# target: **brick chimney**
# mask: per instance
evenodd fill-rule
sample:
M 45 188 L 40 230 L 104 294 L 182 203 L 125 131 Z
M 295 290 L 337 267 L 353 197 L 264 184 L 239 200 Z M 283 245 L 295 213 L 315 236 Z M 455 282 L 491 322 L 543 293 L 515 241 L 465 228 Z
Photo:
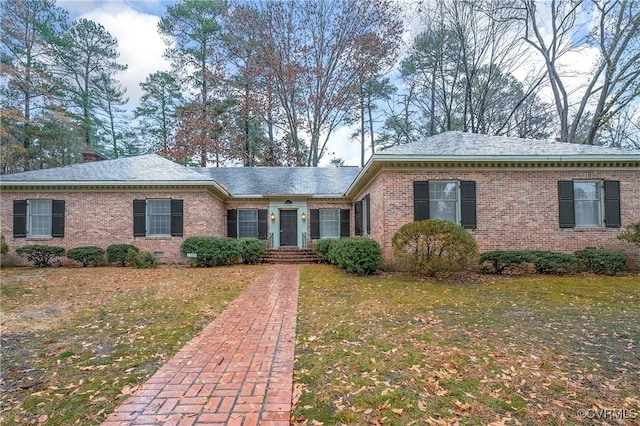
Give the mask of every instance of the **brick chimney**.
M 108 158 L 105 156 L 95 151 L 91 150 L 89 150 L 82 152 L 82 154 L 83 162 L 86 163 L 105 160 Z

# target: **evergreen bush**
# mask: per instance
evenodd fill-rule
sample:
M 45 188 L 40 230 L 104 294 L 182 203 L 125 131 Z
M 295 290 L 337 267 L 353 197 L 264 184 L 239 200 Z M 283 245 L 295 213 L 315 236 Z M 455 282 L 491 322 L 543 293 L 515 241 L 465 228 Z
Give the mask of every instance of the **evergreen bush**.
M 532 259 L 536 272 L 544 274 L 565 274 L 573 272 L 579 269 L 581 265 L 581 261 L 573 255 L 569 254 L 547 251 L 531 251 Z
M 32 262 L 34 266 L 40 268 L 52 266 L 51 261 L 57 257 L 61 257 L 65 255 L 65 249 L 57 246 L 39 245 L 27 245 L 16 248 L 16 253 L 21 256 L 26 257 L 28 261 Z
M 313 246 L 313 250 L 314 254 L 317 258 L 320 263 L 331 263 L 330 255 L 329 255 L 332 244 L 337 240 L 334 239 L 321 239 L 314 242 Z
M 258 239 L 253 238 L 251 239 L 246 239 L 240 240 L 240 244 L 242 252 L 241 256 L 244 264 L 259 264 L 266 251 L 266 247 L 264 242 Z
M 418 273 L 431 276 L 442 271 L 456 271 L 464 268 L 477 257 L 477 247 L 474 237 L 463 228 L 450 221 L 436 219 L 429 219 L 413 222 L 403 225 L 394 235 L 392 239 L 392 246 L 397 257 L 401 262 L 403 267 Z
M 363 275 L 371 275 L 380 265 L 382 258 L 381 248 L 375 240 L 368 238 L 357 237 L 355 238 L 342 238 L 338 240 L 334 240 L 330 245 L 330 253 L 331 261 L 341 268 L 348 272 Z
M 496 274 L 501 275 L 505 269 L 519 266 L 526 263 L 533 263 L 533 259 L 534 257 L 530 251 L 516 251 L 496 250 L 494 251 L 485 252 L 480 255 L 479 262 L 483 267 L 483 269 L 491 267 L 490 272 Z
M 614 275 L 618 272 L 624 270 L 626 266 L 626 260 L 622 254 L 612 251 L 593 248 L 586 248 L 588 249 L 579 250 L 574 253 L 576 257 L 584 262 L 586 269 L 590 272 L 598 274 L 605 274 Z
M 105 251 L 99 247 L 93 246 L 85 246 L 73 248 L 67 251 L 66 256 L 70 259 L 80 263 L 85 267 L 89 265 L 96 266 L 104 259 Z
M 242 248 L 239 240 L 221 237 L 194 236 L 186 238 L 181 245 L 181 254 L 186 257 L 191 253 L 196 254 L 195 258 L 189 257 L 192 264 L 198 266 L 206 267 L 228 265 L 239 263 L 242 259 Z
M 114 263 L 120 266 L 126 266 L 128 255 L 130 251 L 137 253 L 139 252 L 139 249 L 135 246 L 127 244 L 114 244 L 107 247 L 106 254 L 106 258 L 108 263 Z

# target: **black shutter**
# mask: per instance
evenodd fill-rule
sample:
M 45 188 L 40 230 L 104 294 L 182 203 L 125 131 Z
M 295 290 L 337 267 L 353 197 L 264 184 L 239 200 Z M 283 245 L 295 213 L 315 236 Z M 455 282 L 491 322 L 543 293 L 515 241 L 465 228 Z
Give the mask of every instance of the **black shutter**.
M 237 210 L 233 209 L 229 209 L 231 210 L 227 210 L 227 236 L 230 238 L 237 238 Z
M 350 235 L 350 209 L 341 209 L 340 212 L 340 237 L 349 237 Z
M 65 200 L 52 200 L 52 237 L 64 237 L 65 225 Z
M 605 223 L 607 228 L 621 228 L 620 198 L 620 181 L 604 181 L 605 197 Z
M 460 223 L 463 228 L 470 229 L 475 229 L 477 224 L 476 213 L 476 181 L 460 181 L 461 207 L 461 221 Z
M 414 181 L 413 184 L 414 206 L 414 221 L 419 221 L 429 219 L 429 188 L 428 181 Z
M 27 200 L 13 200 L 13 238 L 25 238 L 27 235 Z
M 171 199 L 171 236 L 183 236 L 183 200 L 177 199 Z
M 574 193 L 573 186 L 573 181 L 558 181 L 559 212 L 559 228 L 571 228 L 575 227 Z
M 319 213 L 319 209 L 310 209 L 310 238 L 313 239 L 319 239 L 320 237 L 320 232 Z
M 268 236 L 268 209 L 258 209 L 258 238 L 262 240 L 266 240 Z
M 366 216 L 366 234 L 370 236 L 371 230 L 371 226 L 370 221 L 371 223 L 370 204 L 370 196 L 368 193 L 363 199 L 363 208 L 365 212 Z
M 146 236 L 146 200 L 133 200 L 133 233 L 134 237 L 142 237 Z
M 355 230 L 355 236 L 359 236 L 363 235 L 362 224 L 363 224 L 362 217 L 362 201 L 358 201 L 354 203 L 354 208 Z

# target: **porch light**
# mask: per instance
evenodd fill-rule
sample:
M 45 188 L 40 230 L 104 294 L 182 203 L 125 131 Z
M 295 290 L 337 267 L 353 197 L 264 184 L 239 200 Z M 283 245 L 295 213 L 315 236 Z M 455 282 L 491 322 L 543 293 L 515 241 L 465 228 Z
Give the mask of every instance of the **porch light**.
M 272 212 L 270 216 L 271 220 L 271 221 L 275 221 L 276 218 L 275 213 Z
M 306 221 L 306 214 L 304 211 L 301 216 L 302 221 Z

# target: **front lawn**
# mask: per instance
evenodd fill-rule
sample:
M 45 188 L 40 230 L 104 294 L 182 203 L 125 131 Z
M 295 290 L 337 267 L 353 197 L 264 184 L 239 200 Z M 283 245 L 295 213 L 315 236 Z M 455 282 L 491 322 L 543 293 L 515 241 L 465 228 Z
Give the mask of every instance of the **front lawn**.
M 139 269 L 108 267 L 92 268 L 2 269 L 0 296 L 2 340 L 1 345 L 1 363 L 0 424 L 90 425 L 98 423 L 206 325 L 256 277 L 265 269 L 261 266 L 249 267 L 237 266 L 211 269 L 171 267 L 143 270 Z
M 471 276 L 454 283 L 419 279 L 398 275 L 384 275 L 363 278 L 345 274 L 330 266 L 312 266 L 302 269 L 301 276 L 295 371 L 297 407 L 293 413 L 297 424 L 377 424 L 394 425 L 462 423 L 467 424 L 604 424 L 607 409 L 613 409 L 609 416 L 627 416 L 626 425 L 640 420 L 640 276 L 634 275 L 613 277 L 582 275 L 572 277 L 538 276 L 511 277 Z

